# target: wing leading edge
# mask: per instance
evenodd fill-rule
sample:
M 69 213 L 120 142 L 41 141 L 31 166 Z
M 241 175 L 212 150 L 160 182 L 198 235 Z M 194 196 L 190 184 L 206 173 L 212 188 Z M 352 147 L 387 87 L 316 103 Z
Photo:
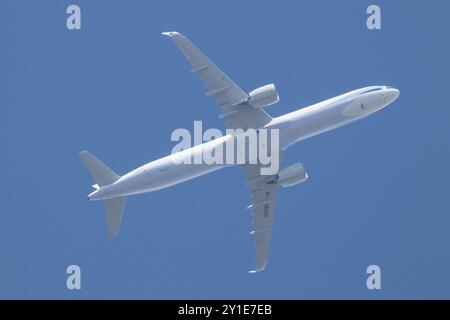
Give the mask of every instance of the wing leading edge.
M 221 117 L 224 118 L 229 128 L 236 129 L 259 128 L 270 122 L 273 119 L 263 110 L 254 108 L 247 103 L 249 96 L 218 67 L 200 50 L 187 38 L 178 32 L 163 32 L 162 34 L 168 36 L 174 41 L 186 58 L 192 67 L 191 72 L 197 74 L 207 88 L 206 96 L 213 96 L 220 107 L 222 111 Z
M 256 260 L 255 269 L 250 271 L 250 274 L 264 270 L 267 264 L 269 253 L 271 237 L 274 220 L 277 198 L 277 194 L 278 188 L 276 184 L 271 183 L 277 175 L 267 176 L 260 175 L 261 165 L 254 164 L 256 165 L 242 165 L 247 184 L 251 190 L 251 196 L 252 204 L 246 208 L 252 210 L 254 230 L 249 234 L 254 236 L 255 240 Z M 280 149 L 280 164 L 281 162 L 283 152 Z

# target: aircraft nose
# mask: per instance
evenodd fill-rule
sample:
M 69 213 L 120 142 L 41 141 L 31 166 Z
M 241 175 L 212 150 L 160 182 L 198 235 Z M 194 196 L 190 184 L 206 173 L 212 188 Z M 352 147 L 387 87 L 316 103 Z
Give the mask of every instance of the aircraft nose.
M 394 101 L 399 97 L 400 93 L 400 92 L 398 89 L 394 88 L 386 88 L 383 93 L 385 102 L 388 104 L 392 103 Z

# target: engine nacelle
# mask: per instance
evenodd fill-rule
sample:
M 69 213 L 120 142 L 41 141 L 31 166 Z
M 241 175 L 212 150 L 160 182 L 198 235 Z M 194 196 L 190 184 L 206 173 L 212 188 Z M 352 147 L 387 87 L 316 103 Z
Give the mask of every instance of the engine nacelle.
M 291 165 L 284 168 L 279 171 L 277 178 L 275 181 L 276 184 L 285 187 L 289 187 L 303 182 L 307 180 L 308 176 L 305 169 L 301 163 L 298 163 Z
M 269 106 L 278 102 L 279 98 L 276 88 L 274 84 L 270 84 L 263 86 L 254 90 L 249 93 L 249 98 L 248 102 L 252 107 L 257 108 L 263 108 Z

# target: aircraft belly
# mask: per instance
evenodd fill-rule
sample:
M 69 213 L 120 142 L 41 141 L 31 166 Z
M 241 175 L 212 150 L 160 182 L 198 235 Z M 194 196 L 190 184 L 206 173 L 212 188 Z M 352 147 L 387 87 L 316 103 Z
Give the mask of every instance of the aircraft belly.
M 224 165 L 191 164 L 173 164 L 166 169 L 165 169 L 150 176 L 148 181 L 152 191 L 163 189 L 186 181 L 200 176 L 225 167 Z
M 286 131 L 286 144 L 289 146 L 297 142 L 328 131 L 358 119 L 346 116 L 341 112 L 345 105 L 340 108 L 335 105 L 328 108 L 323 108 L 313 112 L 294 112 L 292 116 L 290 127 Z

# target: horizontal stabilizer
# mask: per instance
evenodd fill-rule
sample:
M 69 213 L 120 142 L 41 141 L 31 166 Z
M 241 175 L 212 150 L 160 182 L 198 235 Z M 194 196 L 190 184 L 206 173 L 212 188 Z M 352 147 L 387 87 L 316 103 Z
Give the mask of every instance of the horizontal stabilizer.
M 125 204 L 126 197 L 118 197 L 116 198 L 108 199 L 104 201 L 106 209 L 106 217 L 108 233 L 108 237 L 114 237 L 118 235 L 122 218 L 122 216 Z
M 91 174 L 97 185 L 100 187 L 110 184 L 118 180 L 121 177 L 118 175 L 104 164 L 88 151 L 81 151 L 79 155 L 82 161 L 87 168 Z
M 89 152 L 87 151 L 83 151 L 79 154 L 82 161 L 91 174 L 96 183 L 92 186 L 98 190 L 105 186 L 112 184 L 121 177 L 113 171 Z M 123 196 L 104 200 L 106 211 L 106 218 L 108 233 L 109 237 L 113 237 L 118 235 L 122 218 L 126 197 Z

